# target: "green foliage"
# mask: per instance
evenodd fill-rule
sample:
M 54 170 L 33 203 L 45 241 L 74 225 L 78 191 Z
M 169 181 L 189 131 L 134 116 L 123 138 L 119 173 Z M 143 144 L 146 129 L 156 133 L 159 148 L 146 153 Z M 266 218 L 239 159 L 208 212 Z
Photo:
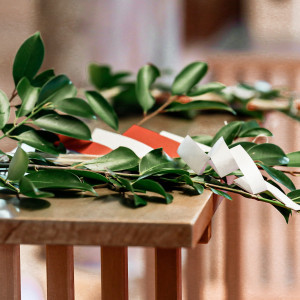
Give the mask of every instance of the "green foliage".
M 139 71 L 137 76 L 136 87 L 136 93 L 138 101 L 144 112 L 145 113 L 150 109 L 152 108 L 155 103 L 155 100 L 151 93 L 150 88 L 156 79 L 156 78 L 160 76 L 160 73 L 158 69 L 153 65 L 144 65 Z
M 292 152 L 287 154 L 287 156 L 289 160 L 287 166 L 292 167 L 300 167 L 300 151 L 295 151 L 297 152 Z
M 2 129 L 5 125 L 7 122 L 9 118 L 10 112 L 10 107 L 8 99 L 6 95 L 3 91 L 0 90 L 0 129 Z
M 112 128 L 115 130 L 118 130 L 118 118 L 114 110 L 104 97 L 99 93 L 95 91 L 88 91 L 84 93 L 91 107 L 96 114 L 107 124 Z
M 7 176 L 7 180 L 13 181 L 17 181 L 21 179 L 27 170 L 28 165 L 29 161 L 27 153 L 19 146 L 17 150 L 10 163 Z
M 171 88 L 172 92 L 172 94 L 176 95 L 185 94 L 189 92 L 205 75 L 208 69 L 208 67 L 206 63 L 202 62 L 194 62 L 185 67 L 176 77 L 173 83 Z
M 238 137 L 241 127 L 243 124 L 243 122 L 241 121 L 235 121 L 226 125 L 219 130 L 214 137 L 212 141 L 211 145 L 214 145 L 217 140 L 221 137 L 223 137 L 225 141 L 228 145 L 232 143 L 235 138 Z
M 27 77 L 30 81 L 34 77 L 40 68 L 42 64 L 44 57 L 44 46 L 40 36 L 39 31 L 26 40 L 21 46 L 16 55 L 13 66 L 13 77 L 16 86 L 22 78 Z
M 202 95 L 208 93 L 215 92 L 219 92 L 225 88 L 226 87 L 224 84 L 217 82 L 212 82 L 205 84 L 198 87 L 197 87 L 187 94 L 188 96 L 193 97 Z

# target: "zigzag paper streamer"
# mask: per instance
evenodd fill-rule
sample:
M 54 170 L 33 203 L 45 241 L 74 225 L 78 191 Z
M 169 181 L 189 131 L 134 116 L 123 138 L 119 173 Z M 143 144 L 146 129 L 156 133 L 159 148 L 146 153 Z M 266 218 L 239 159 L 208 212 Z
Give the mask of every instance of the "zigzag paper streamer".
M 241 170 L 244 176 L 238 178 L 234 180 L 234 183 L 249 193 L 256 194 L 266 191 L 271 192 L 275 198 L 281 202 L 287 207 L 294 210 L 300 210 L 300 205 L 297 204 L 290 199 L 276 187 L 265 181 L 261 173 L 252 159 L 241 145 L 236 146 L 230 150 L 222 137 L 216 142 L 209 153 L 207 154 L 188 136 L 186 136 L 178 149 L 178 153 L 187 164 L 196 174 L 201 175 L 204 171 L 207 164 L 210 164 L 219 175 L 223 177 L 239 169 Z

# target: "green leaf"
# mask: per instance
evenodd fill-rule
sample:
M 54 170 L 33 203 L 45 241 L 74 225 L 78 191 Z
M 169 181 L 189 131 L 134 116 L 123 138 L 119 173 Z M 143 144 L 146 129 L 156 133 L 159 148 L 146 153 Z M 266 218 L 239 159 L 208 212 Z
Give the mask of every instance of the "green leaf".
M 176 181 L 178 182 L 182 181 L 194 188 L 195 190 L 198 194 L 202 194 L 204 190 L 204 187 L 200 184 L 196 182 L 193 181 L 188 174 L 187 175 L 183 175 L 179 177 L 178 177 Z
M 250 129 L 241 133 L 239 136 L 240 137 L 257 137 L 259 135 L 269 136 L 273 136 L 273 135 L 268 129 L 264 128 L 254 128 Z
M 75 87 L 68 77 L 64 75 L 58 75 L 47 82 L 42 88 L 40 92 L 37 104 L 41 104 L 48 103 L 46 102 L 56 103 L 66 98 L 71 98 L 75 96 L 77 92 Z
M 141 160 L 139 166 L 139 170 L 140 174 L 143 174 L 152 169 L 152 170 L 159 165 L 167 163 L 168 167 L 170 164 L 168 163 L 174 164 L 173 160 L 164 152 L 162 148 L 158 148 L 160 149 L 155 149 L 146 154 Z
M 260 128 L 260 126 L 257 122 L 256 120 L 249 120 L 251 121 L 244 122 L 241 128 L 240 133 L 241 134 L 242 134 L 247 131 L 251 129 L 258 128 Z
M 138 156 L 131 150 L 125 147 L 120 147 L 103 156 L 84 163 L 85 167 L 89 169 L 95 171 L 107 170 L 108 169 L 114 171 L 127 170 L 136 167 L 139 163 L 140 160 Z
M 191 89 L 193 87 L 204 77 L 208 69 L 208 67 L 206 63 L 202 62 L 194 62 L 185 67 L 176 77 L 173 83 L 171 88 L 172 92 L 172 94 L 177 95 L 188 93 Z
M 282 184 L 286 187 L 292 191 L 293 191 L 296 189 L 294 184 L 291 179 L 282 172 L 273 168 L 260 163 L 257 164 L 262 167 L 270 176 L 278 182 Z
M 208 135 L 200 135 L 196 136 L 192 136 L 192 139 L 196 142 L 210 146 L 213 139 L 213 137 Z
M 212 192 L 216 194 L 224 197 L 230 200 L 232 200 L 231 196 L 224 192 L 219 190 L 213 189 L 215 188 L 210 188 Z
M 260 144 L 255 146 L 251 148 L 248 152 L 252 159 L 256 161 L 260 161 L 264 164 L 268 166 L 277 165 L 284 165 L 288 164 L 289 160 L 281 148 L 276 145 L 270 143 L 266 143 L 264 144 Z
M 249 151 L 249 150 L 253 147 L 257 145 L 256 143 L 250 142 L 239 142 L 232 144 L 228 147 L 231 148 L 232 148 L 238 145 L 241 145 L 248 153 Z
M 91 107 L 96 114 L 108 125 L 115 130 L 118 130 L 118 118 L 113 108 L 101 94 L 95 91 L 87 91 L 86 90 L 85 95 Z
M 214 137 L 212 142 L 211 145 L 214 145 L 219 138 L 222 137 L 223 137 L 227 145 L 230 145 L 233 141 L 238 135 L 240 130 L 243 123 L 242 121 L 233 121 L 235 122 L 230 122 L 230 123 L 223 127 L 218 131 Z
M 33 128 L 29 126 L 23 125 L 21 125 L 16 129 L 11 132 L 10 136 L 14 139 L 15 139 L 35 148 L 36 149 L 41 151 L 44 152 L 52 154 L 57 155 L 62 152 L 60 148 L 54 146 L 54 145 L 49 139 L 44 137 L 45 132 L 41 131 L 38 131 Z M 5 132 L 11 128 L 13 124 L 7 124 L 10 126 L 6 126 L 4 132 Z
M 101 90 L 109 87 L 109 82 L 111 78 L 111 70 L 109 66 L 103 65 L 98 65 L 93 63 L 89 65 L 88 70 L 89 76 L 89 80 L 93 86 L 94 85 L 97 89 Z
M 17 91 L 22 101 L 22 102 L 21 106 L 17 112 L 17 117 L 19 117 L 24 116 L 31 112 L 35 106 L 36 103 L 39 95 L 39 88 L 36 88 L 31 85 L 29 80 L 25 77 L 23 77 L 19 82 L 17 86 Z
M 289 192 L 287 195 L 290 199 L 299 204 L 300 204 L 300 190 L 294 190 L 296 191 Z
M 13 66 L 13 77 L 16 86 L 22 77 L 27 77 L 30 81 L 34 77 L 40 68 L 42 64 L 44 56 L 44 46 L 40 36 L 39 31 L 26 40 L 21 46 L 18 51 L 15 58 Z
M 69 171 L 79 177 L 81 177 L 95 180 L 100 181 L 106 183 L 110 181 L 104 176 L 100 174 L 93 172 L 85 170 L 74 169 L 74 170 Z
M 273 207 L 275 207 L 280 213 L 284 218 L 287 224 L 288 224 L 289 220 L 290 215 L 291 217 L 292 211 L 290 209 L 282 207 L 276 206 L 278 205 L 273 205 Z
M 84 140 L 91 140 L 91 134 L 89 129 L 86 124 L 79 120 L 71 116 L 60 115 L 56 113 L 52 112 L 41 117 L 33 121 L 34 124 L 44 129 L 60 134 Z
M 141 197 L 134 193 L 133 194 L 134 202 L 134 206 L 137 207 L 146 206 L 147 204 L 146 200 L 145 200 Z
M 9 165 L 7 179 L 12 181 L 16 181 L 21 179 L 27 170 L 29 162 L 29 159 L 27 153 L 19 146 L 12 159 Z
M 0 129 L 2 129 L 5 125 L 7 122 L 9 118 L 10 112 L 10 106 L 9 101 L 6 95 L 3 91 L 0 90 Z
M 48 81 L 54 77 L 55 77 L 55 74 L 53 69 L 48 69 L 41 73 L 36 76 L 31 82 L 33 86 L 37 87 L 41 87 L 47 83 Z
M 190 111 L 188 110 L 201 110 L 199 111 L 206 110 L 219 110 L 231 112 L 233 114 L 235 114 L 234 110 L 228 105 L 224 103 L 220 102 L 214 101 L 196 100 L 198 101 L 193 101 L 186 103 L 173 102 L 164 110 L 167 112 Z
M 96 119 L 96 117 L 93 111 L 88 103 L 82 99 L 78 98 L 68 98 L 60 101 L 55 104 L 54 107 L 58 110 L 67 114 L 80 117 L 91 119 Z
M 35 186 L 31 180 L 27 177 L 22 177 L 20 181 L 19 186 L 20 191 L 22 194 L 32 198 L 51 197 L 55 196 L 54 195 L 53 193 L 45 192 L 46 191 L 41 191 L 35 187 Z
M 151 93 L 150 89 L 156 78 L 160 76 L 160 73 L 158 69 L 153 65 L 148 64 L 148 65 L 143 66 L 139 71 L 137 76 L 136 87 L 136 93 L 138 101 L 144 112 L 145 113 L 151 108 L 152 108 L 155 103 L 155 100 Z
M 78 177 L 70 172 L 66 170 L 40 170 L 42 171 L 37 171 L 29 174 L 24 177 L 29 179 L 32 183 L 37 189 L 71 189 L 87 191 L 91 192 L 96 195 L 97 194 L 90 184 L 82 183 Z
M 292 167 L 300 167 L 300 151 L 295 151 L 297 152 L 292 152 L 287 154 L 287 156 L 289 160 L 287 166 Z
M 157 182 L 149 179 L 139 179 L 141 180 L 137 180 L 133 185 L 133 188 L 138 189 L 144 190 L 156 193 L 161 195 L 166 199 L 166 203 L 168 204 L 172 202 L 173 198 L 173 196 L 165 191 L 163 187 Z
M 214 92 L 218 92 L 225 88 L 226 87 L 224 84 L 217 82 L 212 82 L 205 84 L 198 87 L 197 87 L 187 94 L 187 95 L 191 97 L 198 96 L 208 93 Z
M 139 178 L 140 179 L 146 178 L 147 177 L 156 175 L 159 176 L 167 174 L 182 175 L 189 175 L 189 172 L 181 169 L 171 168 L 170 169 L 170 164 L 172 167 L 173 163 L 171 162 L 166 162 L 168 163 L 163 163 L 150 168 L 144 172 L 142 174 Z

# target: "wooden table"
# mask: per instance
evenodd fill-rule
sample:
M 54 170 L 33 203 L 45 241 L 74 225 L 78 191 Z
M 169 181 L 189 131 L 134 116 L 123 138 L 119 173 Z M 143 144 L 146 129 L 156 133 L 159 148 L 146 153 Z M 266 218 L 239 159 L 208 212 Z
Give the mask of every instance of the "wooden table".
M 127 258 L 127 246 L 156 247 L 156 299 L 181 299 L 181 247 L 194 247 L 200 240 L 204 243 L 208 242 L 210 235 L 210 223 L 218 202 L 212 195 L 210 191 L 206 191 L 200 196 L 191 196 L 175 191 L 173 203 L 168 205 L 150 202 L 146 207 L 135 209 L 130 208 L 123 204 L 121 196 L 106 189 L 101 189 L 97 198 L 84 194 L 77 198 L 61 198 L 49 199 L 51 206 L 47 209 L 32 211 L 17 208 L 11 203 L 17 201 L 12 196 L 1 194 L 2 204 L 0 211 L 0 300 L 20 299 L 20 244 L 33 244 L 46 245 L 47 277 L 47 291 L 48 299 L 74 299 L 73 245 L 101 245 L 101 265 L 102 299 L 128 299 Z

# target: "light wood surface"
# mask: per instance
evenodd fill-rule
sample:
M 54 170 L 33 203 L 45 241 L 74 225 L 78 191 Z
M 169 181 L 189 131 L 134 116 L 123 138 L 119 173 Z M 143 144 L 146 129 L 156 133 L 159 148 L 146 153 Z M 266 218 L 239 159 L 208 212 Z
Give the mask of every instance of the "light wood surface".
M 202 195 L 190 196 L 178 191 L 174 192 L 174 201 L 170 205 L 149 202 L 147 206 L 136 209 L 129 208 L 123 204 L 122 196 L 107 189 L 99 189 L 99 197 L 85 196 L 74 198 L 61 198 L 49 199 L 51 206 L 45 209 L 33 211 L 15 208 L 11 203 L 5 208 L 10 212 L 6 214 L 7 218 L 0 218 L 0 244 L 45 244 L 76 245 L 129 246 L 176 247 L 191 247 L 196 245 L 210 221 L 213 215 L 216 204 L 210 191 L 205 191 Z M 9 195 L 0 195 L 1 198 L 8 199 Z M 12 201 L 17 199 L 9 199 Z
M 127 247 L 101 247 L 101 299 L 104 300 L 118 299 L 119 300 L 128 300 L 128 252 Z
M 0 245 L 0 300 L 20 300 L 21 298 L 20 272 L 20 245 Z
M 155 262 L 156 272 L 155 281 L 156 291 L 156 300 L 182 300 L 182 281 L 181 258 L 181 249 L 165 249 L 157 248 L 155 251 Z
M 47 300 L 54 300 L 61 299 L 70 300 L 74 300 L 74 265 L 73 250 L 73 246 L 53 245 L 46 245 L 46 255 L 47 277 Z

